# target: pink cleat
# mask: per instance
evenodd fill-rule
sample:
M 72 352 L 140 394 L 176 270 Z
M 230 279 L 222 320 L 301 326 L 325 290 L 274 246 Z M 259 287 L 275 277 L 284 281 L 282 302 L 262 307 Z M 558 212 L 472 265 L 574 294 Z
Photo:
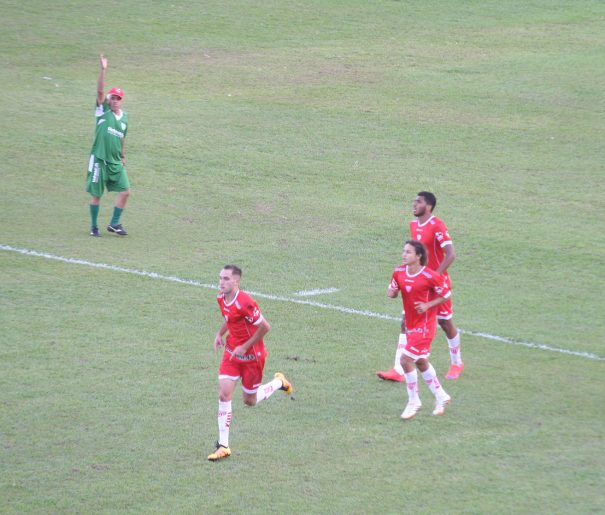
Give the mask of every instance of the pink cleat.
M 393 368 L 388 371 L 379 371 L 375 374 L 380 378 L 384 380 L 388 380 L 398 382 L 405 382 L 405 376 L 399 373 Z
M 451 366 L 447 373 L 445 377 L 448 380 L 453 380 L 458 379 L 464 369 L 464 363 L 459 364 L 461 365 L 451 365 Z

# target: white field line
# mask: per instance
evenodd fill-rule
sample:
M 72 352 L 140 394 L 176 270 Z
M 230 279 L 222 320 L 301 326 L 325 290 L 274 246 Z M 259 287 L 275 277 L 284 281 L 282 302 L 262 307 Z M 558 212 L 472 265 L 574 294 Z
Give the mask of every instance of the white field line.
M 302 297 L 314 296 L 324 294 L 334 293 L 340 291 L 338 290 L 340 289 L 331 287 L 331 288 L 304 290 L 294 293 L 294 295 Z
M 194 280 L 184 279 L 174 276 L 167 276 L 152 272 L 142 271 L 108 264 L 91 262 L 86 260 L 64 257 L 31 250 L 13 247 L 8 245 L 0 244 L 1 250 L 73 264 L 86 266 L 131 274 L 145 277 L 195 286 L 207 289 L 218 290 L 217 284 L 202 283 Z M 360 310 L 324 303 L 246 290 L 255 297 L 309 306 L 322 309 L 327 309 L 343 313 L 394 321 L 400 321 L 400 317 L 364 310 Z M 605 357 L 586 352 L 580 352 L 554 347 L 549 345 L 515 340 L 511 338 L 503 337 L 487 333 L 461 330 L 462 333 L 502 343 L 558 353 L 599 361 L 605 361 Z

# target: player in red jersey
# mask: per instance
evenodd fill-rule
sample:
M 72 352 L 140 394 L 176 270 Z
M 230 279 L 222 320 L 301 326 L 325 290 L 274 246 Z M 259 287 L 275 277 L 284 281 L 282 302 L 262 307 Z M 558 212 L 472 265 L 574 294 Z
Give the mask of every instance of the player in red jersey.
M 396 298 L 401 291 L 405 318 L 406 343 L 402 352 L 401 362 L 404 371 L 409 401 L 400 417 L 406 420 L 413 418 L 422 406 L 418 390 L 418 376 L 416 368 L 420 371 L 427 385 L 436 398 L 433 415 L 443 415 L 446 406 L 452 399 L 442 388 L 435 371 L 429 360 L 431 343 L 436 331 L 438 306 L 444 304 L 452 294 L 443 276 L 426 266 L 427 260 L 427 250 L 421 242 L 409 239 L 404 246 L 402 257 L 403 265 L 395 269 L 387 293 L 388 297 Z
M 456 257 L 453 243 L 446 226 L 442 220 L 432 214 L 437 202 L 435 195 L 430 192 L 423 191 L 418 193 L 413 205 L 413 212 L 416 218 L 410 222 L 410 237 L 424 244 L 428 252 L 428 266 L 444 276 L 450 289 L 451 283 L 447 270 Z M 464 368 L 460 348 L 460 333 L 453 321 L 453 313 L 452 302 L 449 300 L 440 306 L 437 319 L 447 338 L 450 355 L 451 364 L 445 379 L 458 379 Z M 396 353 L 394 366 L 391 370 L 376 372 L 379 377 L 386 380 L 400 381 L 404 380 L 403 370 L 400 363 L 401 354 L 405 345 L 405 325 L 403 319 L 402 326 Z
M 219 282 L 220 292 L 217 297 L 218 306 L 225 321 L 215 337 L 214 346 L 215 351 L 224 346 L 223 356 L 219 369 L 219 400 L 218 417 L 219 436 L 215 451 L 208 456 L 208 460 L 216 461 L 231 455 L 229 444 L 229 433 L 232 414 L 232 399 L 237 381 L 241 378 L 244 404 L 251 406 L 267 399 L 277 390 L 282 390 L 289 395 L 293 392 L 292 386 L 282 373 L 276 373 L 273 380 L 261 385 L 265 361 L 267 354 L 263 339 L 270 330 L 270 325 L 263 316 L 257 303 L 251 296 L 239 289 L 242 272 L 240 268 L 234 265 L 227 265 L 220 271 Z M 227 333 L 226 343 L 222 340 Z

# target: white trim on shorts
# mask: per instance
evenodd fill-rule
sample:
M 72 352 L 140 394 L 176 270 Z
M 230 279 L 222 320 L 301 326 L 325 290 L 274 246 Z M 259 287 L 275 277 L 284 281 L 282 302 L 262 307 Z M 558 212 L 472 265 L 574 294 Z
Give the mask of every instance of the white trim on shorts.
M 404 348 L 402 352 L 402 354 L 404 354 L 409 357 L 413 359 L 415 363 L 419 359 L 427 358 L 427 360 L 430 355 L 430 352 L 427 353 L 423 355 L 419 356 L 411 352 Z
M 225 379 L 231 380 L 235 382 L 239 380 L 242 377 L 240 376 L 232 376 L 223 374 L 219 374 L 218 378 L 220 379 L 218 380 Z
M 219 374 L 218 379 L 219 377 L 219 380 L 223 379 L 227 379 L 235 382 L 241 379 L 241 376 L 232 376 L 223 374 Z M 242 385 L 242 390 L 247 394 L 252 394 L 257 393 L 258 389 L 259 389 L 260 385 L 254 389 L 252 390 L 245 388 L 243 384 Z

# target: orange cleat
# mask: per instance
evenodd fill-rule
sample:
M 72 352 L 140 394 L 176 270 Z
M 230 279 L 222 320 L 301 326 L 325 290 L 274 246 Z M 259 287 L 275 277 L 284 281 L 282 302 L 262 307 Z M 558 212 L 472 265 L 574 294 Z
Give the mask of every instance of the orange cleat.
M 219 444 L 217 441 L 215 451 L 209 455 L 207 459 L 210 461 L 217 461 L 231 456 L 231 452 L 230 448 Z
M 393 368 L 388 371 L 379 371 L 375 374 L 380 378 L 384 380 L 388 380 L 398 382 L 405 382 L 405 375 L 400 374 Z
M 288 395 L 292 395 L 293 391 L 293 389 L 292 385 L 285 377 L 283 373 L 277 372 L 279 373 L 275 373 L 274 378 L 278 379 L 282 381 L 282 387 L 280 387 L 280 390 L 282 390 Z
M 464 369 L 464 363 L 459 364 L 461 365 L 451 365 L 451 366 L 447 373 L 445 377 L 448 380 L 454 380 L 459 378 L 459 377 L 462 373 Z

